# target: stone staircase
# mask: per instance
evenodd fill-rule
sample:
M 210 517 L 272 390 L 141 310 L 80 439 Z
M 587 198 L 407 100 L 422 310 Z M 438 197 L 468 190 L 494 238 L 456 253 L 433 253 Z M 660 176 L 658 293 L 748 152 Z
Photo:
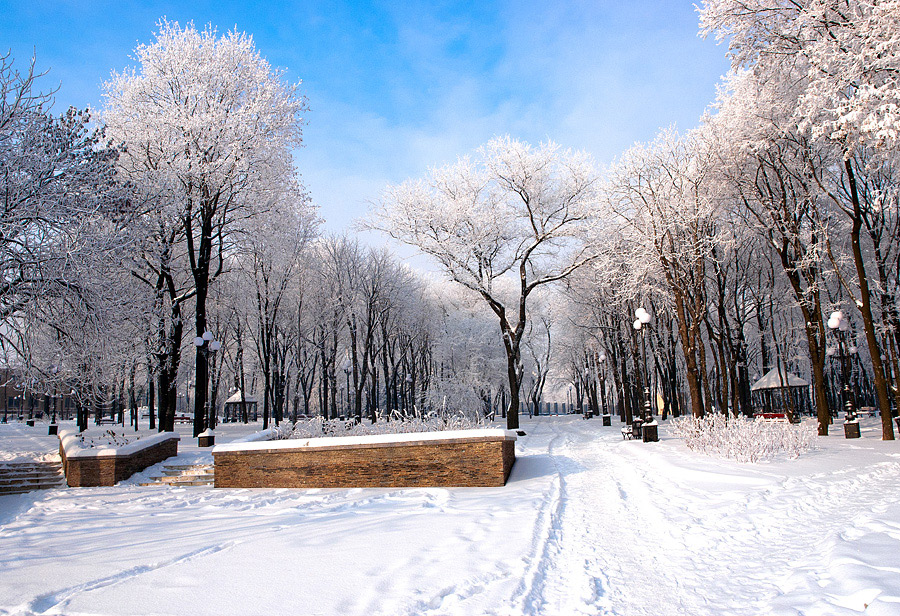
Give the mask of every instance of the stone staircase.
M 151 477 L 151 481 L 139 484 L 145 486 L 214 486 L 214 466 L 210 464 L 182 465 L 171 464 L 163 464 L 162 476 Z
M 66 487 L 66 483 L 61 462 L 33 462 L 11 463 L 0 463 L 0 495 L 25 493 L 34 490 Z

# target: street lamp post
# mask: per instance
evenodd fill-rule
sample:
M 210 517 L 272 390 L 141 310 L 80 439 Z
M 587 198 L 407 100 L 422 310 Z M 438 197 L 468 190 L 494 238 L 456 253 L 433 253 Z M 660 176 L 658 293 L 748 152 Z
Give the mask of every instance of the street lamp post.
M 589 406 L 589 384 L 591 375 L 587 360 L 586 360 L 584 368 L 582 372 L 581 389 L 579 399 L 579 411 L 583 415 L 587 413 L 586 406 Z
M 346 380 L 346 412 L 345 414 L 348 418 L 351 414 L 351 403 L 350 384 L 349 377 L 352 370 L 352 363 L 349 357 L 345 357 L 345 358 L 341 365 L 341 368 L 345 374 Z
M 635 312 L 636 319 L 633 323 L 633 327 L 639 334 L 641 338 L 641 360 L 643 364 L 643 390 L 644 396 L 643 409 L 644 413 L 642 429 L 643 442 L 658 441 L 658 426 L 652 416 L 652 406 L 650 396 L 650 381 L 649 364 L 646 353 L 645 326 L 650 323 L 652 317 L 643 307 L 639 307 Z
M 649 369 L 646 354 L 645 327 L 651 320 L 651 316 L 643 307 L 639 307 L 635 312 L 636 319 L 633 324 L 633 328 L 638 331 L 641 339 L 641 360 L 643 365 L 640 370 L 643 382 L 644 406 L 644 421 L 650 421 L 652 413 L 652 409 L 650 397 Z
M 211 408 L 209 391 L 206 386 L 212 387 L 212 380 L 209 376 L 209 370 L 211 358 L 214 358 L 215 353 L 221 349 L 221 343 L 214 339 L 214 335 L 211 332 L 207 331 L 200 336 L 194 338 L 194 343 L 197 348 L 199 353 L 204 359 L 207 378 L 202 392 L 204 400 L 203 400 L 201 420 L 200 425 L 195 426 L 196 436 L 199 436 L 208 429 L 211 433 L 215 425 L 214 409 Z M 195 417 L 198 417 L 197 399 L 197 395 L 200 391 L 200 387 L 195 387 L 194 395 L 195 405 Z
M 48 427 L 48 435 L 58 435 L 57 412 L 57 403 L 58 397 L 55 393 L 48 395 L 52 408 L 52 414 L 51 421 Z
M 842 392 L 842 404 L 845 411 L 845 419 L 844 424 L 845 438 L 860 438 L 860 430 L 853 397 L 853 393 L 850 386 L 850 379 L 848 358 L 844 349 L 845 337 L 849 329 L 849 321 L 844 317 L 843 312 L 838 310 L 831 313 L 827 323 L 828 327 L 834 331 L 838 341 L 838 351 L 841 370 Z
M 4 414 L 2 422 L 4 424 L 8 423 L 9 399 L 8 393 L 9 373 L 9 369 L 7 368 L 4 375 L 4 382 L 3 386 L 4 390 Z
M 414 413 L 414 406 L 412 398 L 412 383 L 413 379 L 411 373 L 406 373 L 405 378 L 405 383 L 404 404 L 406 408 L 406 412 L 408 416 L 412 416 Z
M 586 365 L 583 371 L 583 375 L 582 398 L 580 402 L 580 409 L 581 413 L 585 419 L 591 418 L 591 386 L 595 384 L 593 382 L 594 376 L 591 370 L 589 355 L 586 358 Z
M 859 379 L 859 371 L 855 363 L 859 361 L 858 352 L 858 347 L 854 344 L 849 344 L 848 349 L 848 358 L 847 358 L 849 366 L 848 370 L 850 389 L 853 392 L 857 392 L 861 390 Z M 855 410 L 858 417 L 858 410 L 859 400 L 855 399 L 855 394 L 854 397 L 856 404 Z
M 605 382 L 605 364 L 607 357 L 604 351 L 598 355 L 598 377 L 600 386 L 600 390 L 599 394 L 601 406 L 602 420 L 602 426 L 611 426 L 611 416 L 608 412 L 606 397 Z

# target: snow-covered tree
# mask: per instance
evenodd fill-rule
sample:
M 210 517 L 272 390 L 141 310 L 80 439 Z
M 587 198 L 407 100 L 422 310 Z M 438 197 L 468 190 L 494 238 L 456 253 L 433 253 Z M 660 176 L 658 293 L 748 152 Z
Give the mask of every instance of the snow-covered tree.
M 799 92 L 783 102 L 793 105 L 788 116 L 797 126 L 799 132 L 838 150 L 830 165 L 809 165 L 810 179 L 817 183 L 822 196 L 845 214 L 849 222 L 849 247 L 855 275 L 854 283 L 844 280 L 844 290 L 853 297 L 862 318 L 882 420 L 883 439 L 894 439 L 888 381 L 876 322 L 877 310 L 861 238 L 869 206 L 860 190 L 870 159 L 881 159 L 897 150 L 900 121 L 898 70 L 900 66 L 900 2 L 868 0 L 799 0 L 791 3 L 774 0 L 705 0 L 701 10 L 701 31 L 728 40 L 734 68 L 749 68 L 760 81 L 790 82 Z
M 647 268 L 657 268 L 671 297 L 677 319 L 693 415 L 702 416 L 705 411 L 703 384 L 706 374 L 702 327 L 708 308 L 706 292 L 708 266 L 714 248 L 724 240 L 717 222 L 720 206 L 711 189 L 711 152 L 707 136 L 698 129 L 682 137 L 670 129 L 666 129 L 649 145 L 636 145 L 624 154 L 610 170 L 606 191 L 609 207 L 623 221 L 621 231 L 626 240 L 623 247 L 632 258 L 628 265 L 632 278 L 647 279 Z
M 51 96 L 36 90 L 33 59 L 25 72 L 16 71 L 10 55 L 0 58 L 0 326 L 0 338 L 15 345 L 15 320 L 27 309 L 38 309 L 42 300 L 78 293 L 70 281 L 71 265 L 88 250 L 112 250 L 114 245 L 104 246 L 94 234 L 103 230 L 96 221 L 115 216 L 119 203 L 111 165 L 116 153 L 105 147 L 102 132 L 90 128 L 89 113 L 71 109 L 58 118 L 50 115 Z
M 239 267 L 248 284 L 244 287 L 253 299 L 255 318 L 251 328 L 254 333 L 255 346 L 263 377 L 263 423 L 267 429 L 271 410 L 277 424 L 283 417 L 289 360 L 295 345 L 293 337 L 298 334 L 290 299 L 296 292 L 302 253 L 314 235 L 316 219 L 311 210 L 309 198 L 292 182 L 280 193 L 273 194 L 273 202 L 265 207 L 267 211 L 250 221 L 238 256 Z
M 748 67 L 767 72 L 773 67 L 795 66 L 801 68 L 804 87 L 795 109 L 801 129 L 810 128 L 814 137 L 822 136 L 843 143 L 848 150 L 863 144 L 896 145 L 900 135 L 900 2 L 892 0 L 704 0 L 700 12 L 702 35 L 714 34 L 719 41 L 727 41 L 735 68 Z
M 813 380 L 820 435 L 827 435 L 831 419 L 824 380 L 826 339 L 823 311 L 823 268 L 825 257 L 822 223 L 823 215 L 818 186 L 813 182 L 809 170 L 827 165 L 827 153 L 796 126 L 791 117 L 797 95 L 796 80 L 760 78 L 753 72 L 743 71 L 732 75 L 727 79 L 718 103 L 716 115 L 707 120 L 710 131 L 715 137 L 719 176 L 723 190 L 734 192 L 728 199 L 734 214 L 774 252 L 790 285 L 791 293 L 802 314 Z
M 140 198 L 168 216 L 181 237 L 195 302 L 195 322 L 197 337 L 207 330 L 207 301 L 210 284 L 221 274 L 229 241 L 241 219 L 262 209 L 268 199 L 259 197 L 271 186 L 278 191 L 284 177 L 295 173 L 291 165 L 290 148 L 300 145 L 302 116 L 307 106 L 296 85 L 285 84 L 282 72 L 274 70 L 256 49 L 251 36 L 234 31 L 220 37 L 211 26 L 199 32 L 191 23 L 184 27 L 162 20 L 154 42 L 137 47 L 135 54 L 140 68 L 117 74 L 105 85 L 107 101 L 104 116 L 111 138 L 124 149 L 118 165 L 123 176 L 139 189 Z M 203 351 L 198 348 L 196 358 L 195 432 L 202 431 L 208 372 Z
M 110 289 L 100 272 L 110 274 L 110 264 L 120 264 L 119 256 L 127 242 L 121 233 L 123 194 L 114 180 L 113 166 L 117 152 L 107 146 L 101 130 L 90 127 L 90 113 L 72 108 L 57 118 L 50 113 L 52 94 L 38 91 L 33 61 L 20 73 L 8 54 L 0 58 L 0 351 L 7 365 L 13 364 L 31 393 L 51 394 L 78 388 L 78 393 L 111 384 L 107 368 L 112 354 L 97 354 L 102 341 L 93 335 L 99 330 L 113 337 L 121 332 L 108 301 Z M 89 370 L 74 347 L 83 347 L 86 340 L 96 341 Z
M 562 150 L 552 142 L 535 147 L 507 137 L 494 139 L 479 149 L 474 157 L 463 157 L 453 164 L 431 170 L 424 179 L 388 187 L 369 224 L 435 258 L 450 278 L 477 293 L 498 318 L 507 357 L 506 371 L 510 392 L 507 420 L 509 428 L 517 428 L 522 377 L 521 344 L 528 320 L 527 299 L 536 288 L 563 279 L 595 257 L 584 232 L 595 213 L 597 177 L 588 155 Z

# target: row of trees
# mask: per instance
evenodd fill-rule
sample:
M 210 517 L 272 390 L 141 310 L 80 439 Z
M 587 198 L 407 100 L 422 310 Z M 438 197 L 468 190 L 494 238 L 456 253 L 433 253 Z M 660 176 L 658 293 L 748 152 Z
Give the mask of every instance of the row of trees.
M 602 175 L 587 154 L 497 137 L 469 157 L 387 190 L 367 222 L 435 258 L 450 280 L 450 285 L 414 275 L 385 252 L 364 248 L 352 239 L 319 237 L 317 215 L 291 163 L 290 149 L 300 144 L 305 99 L 260 57 L 248 36 L 162 23 L 155 42 L 136 51 L 140 67 L 109 81 L 102 130 L 90 130 L 86 112 L 50 117 L 49 96 L 33 93 L 34 73 L 17 74 L 4 59 L 0 149 L 5 167 L 3 347 L 39 387 L 75 390 L 85 403 L 121 398 L 145 384 L 162 429 L 172 429 L 178 388 L 195 383 L 195 431 L 202 431 L 223 393 L 261 389 L 264 421 L 313 412 L 376 420 L 382 413 L 451 409 L 485 412 L 505 408 L 509 427 L 516 428 L 522 398 L 538 404 L 548 385 L 572 388 L 575 399 L 597 412 L 613 408 L 627 421 L 661 396 L 661 414 L 751 413 L 750 380 L 773 367 L 809 375 L 821 434 L 826 434 L 834 412 L 836 372 L 827 360 L 842 335 L 880 411 L 884 438 L 891 439 L 900 375 L 900 321 L 897 300 L 900 230 L 895 176 L 899 3 L 823 0 L 796 2 L 709 0 L 701 8 L 701 31 L 728 39 L 734 68 L 698 129 L 681 134 L 670 128 L 625 153 Z M 826 314 L 841 308 L 851 331 L 828 331 Z M 215 354 L 203 340 L 206 331 L 225 346 Z M 191 365 L 181 360 L 188 349 L 196 351 Z
M 534 148 L 506 140 L 491 141 L 474 160 L 466 158 L 423 179 L 389 189 L 375 215 L 376 225 L 437 258 L 452 279 L 478 293 L 498 317 L 506 348 L 510 390 L 518 389 L 523 371 L 517 334 L 526 328 L 528 293 L 544 282 L 568 279 L 570 338 L 581 341 L 568 351 L 571 383 L 591 407 L 611 376 L 615 403 L 629 422 L 651 389 L 664 397 L 663 415 L 688 409 L 697 417 L 714 410 L 751 413 L 750 378 L 755 368 L 801 369 L 811 377 L 820 434 L 827 434 L 833 411 L 826 360 L 844 334 L 859 340 L 859 366 L 871 379 L 885 439 L 893 439 L 892 417 L 900 401 L 900 324 L 897 300 L 900 241 L 896 169 L 900 51 L 900 3 L 851 0 L 808 0 L 786 3 L 769 0 L 707 0 L 700 11 L 702 32 L 728 41 L 734 69 L 722 84 L 718 99 L 697 129 L 681 134 L 667 128 L 650 144 L 638 144 L 620 157 L 601 179 L 580 154 L 559 153 L 552 144 Z M 849 334 L 826 329 L 826 314 L 840 308 L 851 323 Z M 644 309 L 656 318 L 650 328 L 631 320 Z
M 224 35 L 162 21 L 155 41 L 135 50 L 139 68 L 116 75 L 105 86 L 107 102 L 97 129 L 86 111 L 70 110 L 60 118 L 51 115 L 52 93 L 40 93 L 32 66 L 19 72 L 9 56 L 0 62 L 0 140 L 3 272 L 1 345 L 18 384 L 36 394 L 74 396 L 79 404 L 79 425 L 86 426 L 88 413 L 129 408 L 136 423 L 138 403 L 149 401 L 151 425 L 172 431 L 180 392 L 193 393 L 195 435 L 210 425 L 221 400 L 235 389 L 262 394 L 264 424 L 291 414 L 349 415 L 374 420 L 387 413 L 420 414 L 427 408 L 492 413 L 503 389 L 488 377 L 499 345 L 497 335 L 483 336 L 482 317 L 456 292 L 415 275 L 386 252 L 367 248 L 346 237 L 319 237 L 317 214 L 291 162 L 290 149 L 300 145 L 305 98 L 258 54 L 250 37 L 234 32 Z M 214 347 L 204 342 L 204 334 L 222 343 Z
M 664 130 L 654 142 L 631 149 L 611 168 L 604 197 L 606 208 L 622 222 L 609 250 L 597 261 L 594 280 L 581 281 L 576 298 L 590 297 L 604 308 L 584 325 L 616 349 L 612 357 L 628 355 L 627 315 L 643 302 L 659 316 L 652 337 L 654 370 L 668 400 L 679 400 L 671 388 L 680 372 L 686 379 L 691 411 L 698 416 L 711 409 L 749 410 L 749 366 L 802 368 L 810 375 L 820 434 L 826 434 L 835 405 L 829 398 L 829 357 L 845 333 L 825 327 L 828 312 L 840 309 L 851 320 L 849 348 L 859 347 L 860 367 L 871 379 L 885 439 L 893 439 L 891 418 L 900 402 L 898 391 L 900 335 L 897 298 L 900 244 L 897 180 L 896 106 L 900 5 L 894 2 L 817 1 L 784 2 L 705 1 L 701 13 L 702 31 L 728 41 L 735 71 L 726 78 L 717 101 L 699 128 L 681 136 Z

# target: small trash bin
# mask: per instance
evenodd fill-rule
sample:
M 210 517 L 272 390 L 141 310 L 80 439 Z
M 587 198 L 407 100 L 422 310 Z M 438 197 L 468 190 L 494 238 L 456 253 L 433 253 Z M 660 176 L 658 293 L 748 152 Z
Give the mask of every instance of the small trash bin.
M 659 442 L 658 431 L 658 425 L 655 421 L 653 422 L 647 423 L 642 426 L 643 442 Z
M 27 419 L 26 421 L 26 425 L 30 427 L 34 427 L 35 423 L 35 420 L 33 419 Z
M 58 435 L 58 424 L 53 423 L 48 426 L 48 435 Z
M 857 420 L 852 422 L 845 422 L 844 425 L 845 438 L 849 439 L 854 438 L 860 438 L 860 426 Z
M 607 415 L 602 415 L 602 425 L 605 426 L 611 426 L 611 415 L 605 414 Z
M 207 429 L 198 436 L 198 447 L 210 447 L 214 446 L 215 442 L 215 434 L 213 430 Z

